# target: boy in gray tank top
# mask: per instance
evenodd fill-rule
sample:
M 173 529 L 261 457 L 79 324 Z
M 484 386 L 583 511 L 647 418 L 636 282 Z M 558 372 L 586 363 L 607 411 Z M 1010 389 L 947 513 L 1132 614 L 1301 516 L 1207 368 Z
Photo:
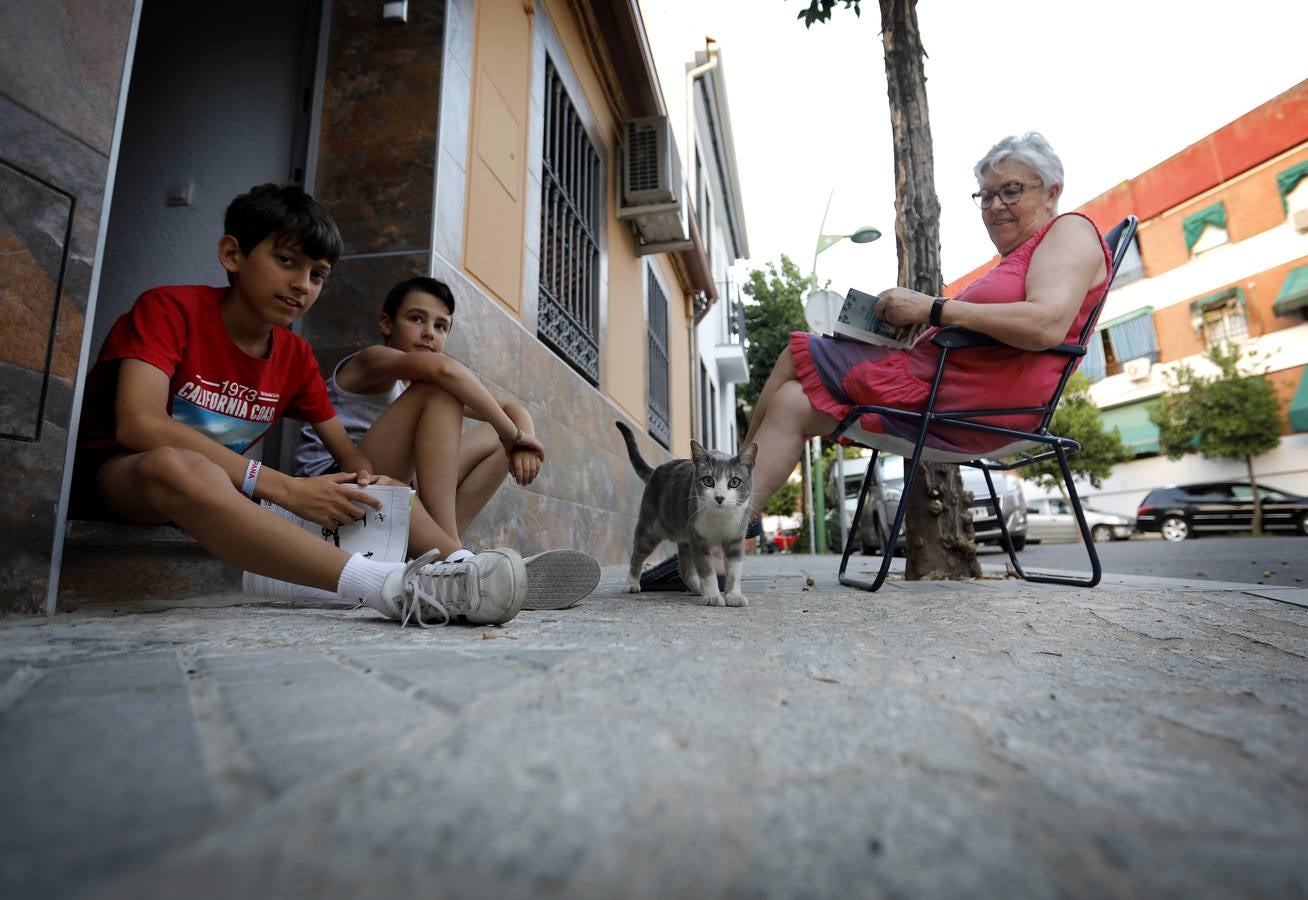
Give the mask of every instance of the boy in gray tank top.
M 518 402 L 497 403 L 472 371 L 443 352 L 453 323 L 455 300 L 448 286 L 433 278 L 415 277 L 395 285 L 388 293 L 378 320 L 384 343 L 371 345 L 339 361 L 327 382 L 330 400 L 347 432 L 372 463 L 374 472 L 412 485 L 417 490 L 411 522 L 411 545 L 434 548 L 444 560 L 456 562 L 472 553 L 463 547 L 460 536 L 509 475 L 522 487 L 535 480 L 546 455 L 528 410 Z M 574 550 L 553 550 L 526 558 L 528 589 L 524 609 L 557 609 L 572 605 L 594 589 L 601 573 L 591 557 Z M 295 459 L 298 474 L 330 473 L 335 462 L 312 430 L 303 428 Z M 464 417 L 480 423 L 464 431 Z

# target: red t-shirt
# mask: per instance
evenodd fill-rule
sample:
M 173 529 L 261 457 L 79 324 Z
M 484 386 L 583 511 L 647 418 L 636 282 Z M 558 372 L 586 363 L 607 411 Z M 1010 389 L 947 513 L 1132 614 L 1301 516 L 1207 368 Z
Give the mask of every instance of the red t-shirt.
M 87 448 L 116 446 L 115 407 L 119 361 L 137 358 L 158 368 L 170 377 L 168 414 L 236 452 L 243 453 L 282 415 L 317 424 L 335 415 L 309 342 L 285 328 L 273 327 L 271 352 L 264 360 L 249 356 L 233 342 L 222 320 L 220 304 L 225 288 L 202 286 L 173 286 L 148 290 L 112 327 L 86 383 L 78 446 Z

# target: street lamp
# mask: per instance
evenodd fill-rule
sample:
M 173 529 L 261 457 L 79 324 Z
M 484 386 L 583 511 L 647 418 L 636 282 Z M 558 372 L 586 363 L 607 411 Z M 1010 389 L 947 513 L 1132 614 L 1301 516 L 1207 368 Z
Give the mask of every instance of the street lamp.
M 820 437 L 813 437 L 811 451 L 813 457 L 811 490 L 812 504 L 809 533 L 811 553 L 826 549 L 825 515 L 825 490 Z M 870 243 L 883 236 L 880 230 L 871 226 L 865 226 L 847 234 L 829 234 L 823 232 L 831 201 L 834 194 L 834 189 L 829 195 L 816 244 L 811 271 L 814 290 L 817 286 L 816 268 L 818 255 L 843 240 L 848 238 L 852 243 L 863 244 Z M 836 456 L 838 518 L 842 549 L 847 541 L 848 526 L 844 501 L 844 477 L 843 452 L 838 448 Z M 826 295 L 827 310 L 826 323 L 834 322 L 833 293 L 828 291 Z

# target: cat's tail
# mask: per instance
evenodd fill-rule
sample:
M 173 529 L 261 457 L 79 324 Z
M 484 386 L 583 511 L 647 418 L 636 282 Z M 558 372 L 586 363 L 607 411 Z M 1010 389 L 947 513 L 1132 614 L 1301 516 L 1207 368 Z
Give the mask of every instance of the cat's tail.
M 648 482 L 653 470 L 643 458 L 640 453 L 633 433 L 629 426 L 619 420 L 614 423 L 621 433 L 626 444 L 630 460 L 637 474 L 643 482 Z

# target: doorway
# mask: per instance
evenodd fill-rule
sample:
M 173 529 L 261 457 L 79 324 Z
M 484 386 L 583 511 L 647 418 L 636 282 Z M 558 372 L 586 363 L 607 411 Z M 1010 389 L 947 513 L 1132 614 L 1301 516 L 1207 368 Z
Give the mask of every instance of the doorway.
M 89 359 L 94 360 L 110 327 L 147 288 L 176 284 L 222 284 L 225 276 L 215 256 L 226 206 L 236 195 L 264 182 L 305 184 L 311 178 L 309 150 L 318 67 L 318 40 L 324 0 L 229 0 L 221 5 L 144 0 L 128 92 L 92 331 Z M 263 442 L 264 458 L 279 459 L 281 429 L 272 429 Z

